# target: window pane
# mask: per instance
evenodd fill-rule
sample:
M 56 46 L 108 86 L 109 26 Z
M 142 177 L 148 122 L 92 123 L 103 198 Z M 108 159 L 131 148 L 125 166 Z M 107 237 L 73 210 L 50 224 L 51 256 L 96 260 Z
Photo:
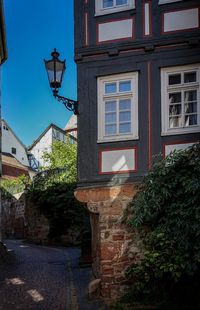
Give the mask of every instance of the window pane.
M 196 113 L 197 111 L 197 102 L 194 102 L 190 103 L 185 103 L 185 113 L 189 114 L 190 113 Z
M 117 134 L 116 133 L 116 125 L 114 124 L 112 125 L 106 125 L 105 128 L 105 135 Z
M 130 121 L 131 119 L 131 112 L 129 111 L 125 112 L 120 112 L 119 115 L 119 121 L 121 122 L 126 121 Z
M 169 115 L 171 116 L 176 115 L 180 115 L 181 113 L 181 104 L 177 104 L 179 105 L 170 105 L 169 108 Z
M 103 0 L 103 8 L 106 8 L 113 7 L 113 0 Z
M 130 133 L 131 131 L 131 123 L 123 123 L 125 124 L 120 124 L 119 127 L 119 132 L 120 134 L 125 133 Z
M 128 0 L 116 0 L 116 4 L 117 6 L 120 5 L 126 5 L 128 2 Z
M 129 99 L 123 99 L 125 100 L 120 100 L 119 103 L 119 108 L 120 112 L 122 110 L 131 110 L 131 100 Z
M 172 74 L 174 75 L 169 75 L 169 85 L 180 84 L 181 82 L 181 74 Z
M 116 93 L 116 83 L 109 83 L 105 84 L 105 94 L 112 93 Z
M 188 115 L 190 116 L 185 116 L 185 125 L 186 127 L 189 126 L 193 125 L 197 125 L 197 115 Z
M 185 73 L 184 76 L 184 83 L 187 83 L 196 82 L 196 72 L 188 72 L 190 73 Z
M 11 154 L 16 154 L 16 148 L 12 147 L 11 152 L 13 153 Z
M 180 103 L 181 101 L 181 92 L 177 93 L 170 93 L 169 95 L 169 99 L 170 103 Z
M 108 123 L 112 123 L 116 122 L 116 113 L 107 113 L 105 116 L 105 123 L 107 124 Z
M 181 127 L 181 117 L 179 116 L 175 117 L 170 117 L 169 120 L 169 128 Z
M 195 90 L 191 91 L 185 91 L 184 94 L 184 100 L 185 102 L 192 101 L 196 101 L 197 99 L 197 91 Z
M 124 82 L 119 82 L 119 92 L 122 92 L 131 91 L 131 81 L 122 81 Z
M 105 112 L 112 112 L 116 111 L 116 101 L 106 101 L 105 104 Z

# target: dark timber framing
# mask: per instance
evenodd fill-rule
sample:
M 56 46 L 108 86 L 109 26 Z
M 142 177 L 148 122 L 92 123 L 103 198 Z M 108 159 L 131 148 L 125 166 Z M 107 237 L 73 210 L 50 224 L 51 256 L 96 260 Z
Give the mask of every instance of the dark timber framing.
M 187 0 L 160 5 L 158 0 L 135 1 L 135 9 L 95 17 L 95 0 L 75 0 L 75 60 L 77 64 L 78 80 L 78 98 L 79 102 L 78 131 L 78 170 L 79 186 L 123 184 L 125 182 L 137 182 L 146 174 L 151 167 L 154 159 L 154 155 L 164 156 L 164 145 L 197 142 L 200 138 L 200 132 L 181 134 L 161 136 L 161 84 L 160 69 L 162 68 L 200 63 L 200 35 L 199 26 L 189 30 L 168 32 L 163 33 L 163 14 L 173 11 L 199 8 L 199 1 Z M 139 140 L 134 140 L 97 143 L 97 128 L 98 124 L 97 111 L 97 77 L 138 71 L 138 106 Z M 126 149 L 131 147 L 137 149 L 137 170 L 130 172 L 117 174 L 99 174 L 99 155 L 103 149 Z M 99 24 L 124 19 L 134 18 L 134 37 L 122 41 L 108 42 L 98 42 L 98 33 L 97 28 Z M 144 27 L 144 3 L 149 3 L 149 34 L 145 36 Z

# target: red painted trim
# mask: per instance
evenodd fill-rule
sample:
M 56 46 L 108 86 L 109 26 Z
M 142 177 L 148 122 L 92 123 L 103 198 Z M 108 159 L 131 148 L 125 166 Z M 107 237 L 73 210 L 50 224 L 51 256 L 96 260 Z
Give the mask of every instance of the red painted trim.
M 161 34 L 165 35 L 166 34 L 172 34 L 181 32 L 185 31 L 183 32 L 190 32 L 195 30 L 193 29 L 200 29 L 200 7 L 196 6 L 198 7 L 194 7 L 178 9 L 167 10 L 163 12 L 162 13 L 162 27 Z M 189 10 L 192 9 L 198 9 L 198 23 L 199 23 L 198 27 L 191 28 L 187 29 L 187 28 L 185 29 L 169 31 L 164 31 L 164 15 L 165 13 L 176 12 Z
M 95 58 L 95 60 L 98 56 L 99 58 L 106 55 L 107 57 L 107 52 L 103 52 L 101 53 L 100 53 L 92 55 L 87 55 L 83 57 L 86 59 Z
M 96 42 L 97 46 L 99 44 L 112 43 L 116 42 L 125 41 L 129 39 L 134 39 L 135 37 L 135 18 L 133 17 L 131 18 L 125 18 L 111 19 L 108 21 L 102 22 L 98 22 L 96 25 Z M 113 22 L 122 21 L 124 20 L 132 20 L 132 36 L 119 39 L 107 40 L 103 41 L 99 41 L 99 25 L 102 24 L 107 24 Z
M 166 155 L 166 149 L 165 147 L 169 145 L 184 144 L 192 143 L 194 144 L 198 142 L 199 141 L 187 141 L 189 140 L 185 141 L 186 140 L 182 141 L 178 140 L 180 141 L 174 141 L 170 143 L 171 142 L 165 143 L 163 143 L 162 148 L 162 153 L 165 159 Z
M 88 14 L 86 11 L 85 16 L 84 22 L 85 36 L 85 46 L 88 46 L 89 44 L 89 30 L 88 23 L 89 25 L 88 20 Z
M 188 44 L 186 43 L 179 43 L 175 44 L 172 44 L 159 46 L 154 49 L 157 50 L 169 48 L 177 47 L 178 45 L 178 47 L 181 46 L 188 46 Z
M 147 98 L 148 104 L 148 170 L 150 170 L 152 166 L 152 103 L 151 84 L 151 78 L 152 74 L 151 69 L 151 63 L 150 60 L 147 64 L 147 68 L 148 82 L 148 92 L 147 90 L 148 96 L 148 100 Z
M 108 52 L 101 52 L 103 53 L 99 53 L 97 54 L 84 56 L 85 59 L 95 58 L 96 60 L 97 56 L 99 58 L 103 56 L 108 56 L 107 53 Z M 139 48 L 135 49 L 131 49 L 120 51 L 120 54 L 135 52 L 139 52 L 144 51 L 144 48 Z
M 150 0 L 143 0 L 142 9 L 142 21 L 143 33 L 143 37 L 151 37 L 152 35 L 152 1 Z M 145 4 L 148 3 L 149 5 L 149 35 L 146 35 L 145 32 Z
M 137 172 L 138 170 L 138 147 L 134 146 L 132 147 L 119 148 L 115 148 L 103 149 L 99 150 L 99 173 L 100 175 L 109 174 L 124 174 L 130 172 Z M 117 151 L 119 150 L 134 150 L 135 152 L 135 159 L 134 157 L 135 163 L 135 169 L 126 170 L 120 171 L 114 171 L 102 172 L 102 153 L 105 152 Z
M 120 51 L 120 54 L 128 53 L 133 52 L 139 52 L 144 51 L 144 48 L 136 48 L 134 49 L 130 48 L 132 49 L 128 49 L 126 50 Z

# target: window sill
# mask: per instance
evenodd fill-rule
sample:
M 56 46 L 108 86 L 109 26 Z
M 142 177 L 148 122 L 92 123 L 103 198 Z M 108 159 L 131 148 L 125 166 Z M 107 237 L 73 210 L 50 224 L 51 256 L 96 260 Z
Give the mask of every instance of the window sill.
M 124 8 L 116 9 L 101 11 L 97 13 L 96 12 L 94 16 L 97 17 L 107 15 L 116 13 L 121 12 L 133 10 L 136 8 L 134 7 L 127 7 L 129 8 Z
M 161 136 L 169 136 L 174 135 L 189 134 L 196 133 L 200 132 L 200 126 L 196 126 L 198 127 L 194 127 L 189 129 L 181 129 L 174 131 L 169 131 L 161 132 Z
M 126 137 L 114 137 L 107 139 L 109 138 L 104 139 L 106 138 L 99 139 L 98 138 L 97 143 L 107 143 L 111 142 L 126 141 L 135 140 L 139 140 L 139 136 L 128 136 Z
M 181 0 L 170 0 L 172 1 L 168 0 L 170 1 L 166 1 L 164 2 L 160 1 L 159 0 L 158 5 L 161 5 L 173 3 L 183 1 Z

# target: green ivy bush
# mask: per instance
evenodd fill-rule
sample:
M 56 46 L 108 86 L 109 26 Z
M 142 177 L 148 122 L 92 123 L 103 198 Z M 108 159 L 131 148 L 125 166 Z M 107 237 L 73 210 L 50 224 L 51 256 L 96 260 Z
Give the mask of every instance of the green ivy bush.
M 129 295 L 135 300 L 157 303 L 163 303 L 162 307 L 164 310 L 164 305 L 169 303 L 181 309 L 187 306 L 196 309 L 200 307 L 199 289 L 200 285 L 200 144 L 197 144 L 192 147 L 184 151 L 176 151 L 164 160 L 155 164 L 151 172 L 146 176 L 141 190 L 136 196 L 128 208 L 128 213 L 127 222 L 135 232 L 138 244 L 140 245 L 142 254 L 140 263 L 135 263 L 126 270 L 126 274 L 133 284 L 132 289 Z
M 76 182 L 68 182 L 68 170 L 66 173 L 66 169 L 62 168 L 55 168 L 45 172 L 45 171 L 40 173 L 35 177 L 33 182 L 29 189 L 28 194 L 28 199 L 34 203 L 40 213 L 44 215 L 48 219 L 49 223 L 50 230 L 48 235 L 49 243 L 57 243 L 61 242 L 61 236 L 67 234 L 68 234 L 69 229 L 81 232 L 83 230 L 84 222 L 88 218 L 88 214 L 81 203 L 76 200 L 74 196 L 74 191 L 77 186 Z
M 70 230 L 75 232 L 80 231 L 80 235 L 85 226 L 85 222 L 89 223 L 89 215 L 81 204 L 74 198 L 74 191 L 77 186 L 76 182 L 77 174 L 77 145 L 71 143 L 69 139 L 66 143 L 59 141 L 54 141 L 53 143 L 51 152 L 45 152 L 43 156 L 44 162 L 49 165 L 42 167 L 40 172 L 34 177 L 32 184 L 29 189 L 28 194 L 30 201 L 34 203 L 39 213 L 44 215 L 48 219 L 50 231 L 49 232 L 49 243 L 60 243 L 63 235 L 67 236 Z
M 75 199 L 74 195 L 74 191 L 77 185 L 73 183 L 57 183 L 55 182 L 43 190 L 36 188 L 32 189 L 29 194 L 29 198 L 37 205 L 39 212 L 45 216 L 48 219 L 50 227 L 49 237 L 49 242 L 60 242 L 61 235 L 66 234 L 69 229 L 75 229 L 81 230 L 83 226 L 83 220 L 84 216 L 87 216 L 86 212 L 83 206 Z

